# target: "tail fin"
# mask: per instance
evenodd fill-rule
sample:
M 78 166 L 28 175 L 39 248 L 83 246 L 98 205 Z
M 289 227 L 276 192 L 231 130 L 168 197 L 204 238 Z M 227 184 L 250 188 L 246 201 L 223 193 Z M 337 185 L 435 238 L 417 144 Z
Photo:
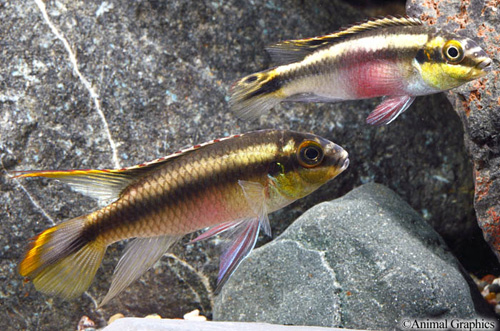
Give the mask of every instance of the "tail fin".
M 237 116 L 246 120 L 254 120 L 259 117 L 265 112 L 271 109 L 285 98 L 281 89 L 282 83 L 274 69 L 264 71 L 247 76 L 238 81 L 232 86 L 231 91 L 230 106 Z
M 85 224 L 86 216 L 81 216 L 70 220 L 48 229 L 33 238 L 25 255 L 19 266 L 19 271 L 22 276 L 30 278 L 33 282 L 36 289 L 44 293 L 58 296 L 68 299 L 76 298 L 80 295 L 89 287 L 102 260 L 107 246 L 99 240 L 94 239 L 89 241 L 88 236 L 85 232 Z

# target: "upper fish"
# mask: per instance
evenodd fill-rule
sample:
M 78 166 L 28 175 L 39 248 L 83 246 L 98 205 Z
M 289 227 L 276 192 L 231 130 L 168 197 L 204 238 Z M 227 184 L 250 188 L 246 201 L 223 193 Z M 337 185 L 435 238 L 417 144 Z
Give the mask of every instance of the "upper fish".
M 194 242 L 223 232 L 229 243 L 221 256 L 217 292 L 255 245 L 260 229 L 269 236 L 271 231 L 267 215 L 311 193 L 346 169 L 349 163 L 347 152 L 333 142 L 312 134 L 281 130 L 262 130 L 210 141 L 153 161 L 124 169 L 47 171 L 26 171 L 16 172 L 17 177 L 50 177 L 69 183 L 78 191 L 96 198 L 112 201 L 109 205 L 91 213 L 64 222 L 48 229 L 33 238 L 19 266 L 20 275 L 30 278 L 39 291 L 67 298 L 74 298 L 80 295 L 90 286 L 108 245 L 124 239 L 136 238 L 129 243 L 114 272 L 111 286 L 101 305 L 105 304 L 150 268 L 172 245 L 186 234 L 209 227 L 210 229 L 198 236 Z
M 384 96 L 383 100 L 367 118 L 367 123 L 375 125 L 388 124 L 409 107 L 417 96 L 436 93 L 454 88 L 474 79 L 484 76 L 490 68 L 491 60 L 483 49 L 474 41 L 466 37 L 439 30 L 433 26 L 425 26 L 419 19 L 406 17 L 395 17 L 391 16 L 367 21 L 325 36 L 305 39 L 285 41 L 267 48 L 273 60 L 278 66 L 268 70 L 249 75 L 236 82 L 231 89 L 230 105 L 240 118 L 253 120 L 282 101 L 315 102 L 334 102 L 370 98 Z

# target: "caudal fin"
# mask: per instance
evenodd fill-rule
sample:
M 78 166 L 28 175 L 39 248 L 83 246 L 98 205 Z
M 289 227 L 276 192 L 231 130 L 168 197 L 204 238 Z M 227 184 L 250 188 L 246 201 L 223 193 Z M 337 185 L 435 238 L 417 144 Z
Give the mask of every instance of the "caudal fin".
M 21 275 L 32 280 L 37 290 L 47 294 L 59 296 L 66 299 L 70 299 L 78 297 L 89 287 L 102 260 L 107 246 L 98 239 L 90 240 L 85 233 L 85 225 L 86 215 L 65 222 L 48 229 L 33 238 L 25 255 L 19 266 L 19 271 Z
M 280 102 L 285 98 L 281 89 L 282 85 L 281 81 L 276 74 L 274 69 L 252 74 L 243 78 L 235 83 L 231 89 L 230 106 L 239 118 L 246 120 L 255 120 Z

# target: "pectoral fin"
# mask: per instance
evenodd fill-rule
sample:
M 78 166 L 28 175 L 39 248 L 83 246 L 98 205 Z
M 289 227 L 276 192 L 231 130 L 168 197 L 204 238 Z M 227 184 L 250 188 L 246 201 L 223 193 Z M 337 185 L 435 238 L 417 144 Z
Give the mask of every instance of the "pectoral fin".
M 266 189 L 262 184 L 255 182 L 239 180 L 238 183 L 241 187 L 245 196 L 246 200 L 250 207 L 254 212 L 256 217 L 259 219 L 259 223 L 265 235 L 271 236 L 271 228 L 269 222 L 266 201 Z
M 412 96 L 405 95 L 403 96 L 399 96 L 389 97 L 383 100 L 383 102 L 377 106 L 375 110 L 368 116 L 366 122 L 372 125 L 386 125 L 390 123 L 395 119 L 409 107 L 416 98 Z

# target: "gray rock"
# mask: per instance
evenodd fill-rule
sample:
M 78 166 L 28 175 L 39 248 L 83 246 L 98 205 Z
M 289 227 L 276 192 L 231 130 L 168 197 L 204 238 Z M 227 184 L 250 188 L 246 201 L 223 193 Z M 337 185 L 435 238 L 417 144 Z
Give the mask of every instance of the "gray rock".
M 461 124 L 443 95 L 418 99 L 408 112 L 387 128 L 366 127 L 364 120 L 377 101 L 371 100 L 330 105 L 284 105 L 256 124 L 237 121 L 227 107 L 227 90 L 235 79 L 270 65 L 263 47 L 283 39 L 320 35 L 365 18 L 362 14 L 339 0 L 285 1 L 158 1 L 154 0 L 46 1 L 0 1 L 0 167 L 7 170 L 97 168 L 133 165 L 168 154 L 180 148 L 230 134 L 271 127 L 314 132 L 340 144 L 350 152 L 350 170 L 314 195 L 272 216 L 273 233 L 278 234 L 305 210 L 320 201 L 332 199 L 363 183 L 373 181 L 384 183 L 396 191 L 417 210 L 423 213 L 455 247 L 465 246 L 475 222 L 471 203 L 472 185 L 471 168 L 464 154 Z M 13 329 L 48 329 L 56 325 L 62 329 L 72 329 L 85 314 L 102 326 L 114 312 L 137 317 L 157 312 L 166 317 L 178 317 L 196 308 L 209 317 L 212 309 L 212 291 L 218 266 L 218 253 L 213 240 L 186 246 L 187 238 L 153 269 L 108 305 L 97 311 L 95 303 L 105 294 L 123 244 L 111 246 L 88 294 L 75 301 L 67 302 L 40 294 L 17 274 L 17 266 L 29 238 L 60 221 L 90 212 L 97 207 L 96 202 L 73 192 L 66 186 L 50 180 L 13 180 L 2 175 L 0 179 L 0 273 L 1 321 L 9 321 Z
M 235 273 L 215 300 L 214 320 L 251 321 L 284 324 L 309 325 L 369 329 L 395 329 L 403 318 L 461 318 L 466 319 L 476 317 L 475 307 L 468 284 L 461 272 L 461 266 L 449 252 L 441 237 L 426 223 L 424 219 L 390 189 L 378 184 L 365 184 L 341 198 L 315 206 L 301 216 L 278 239 L 254 251 Z

